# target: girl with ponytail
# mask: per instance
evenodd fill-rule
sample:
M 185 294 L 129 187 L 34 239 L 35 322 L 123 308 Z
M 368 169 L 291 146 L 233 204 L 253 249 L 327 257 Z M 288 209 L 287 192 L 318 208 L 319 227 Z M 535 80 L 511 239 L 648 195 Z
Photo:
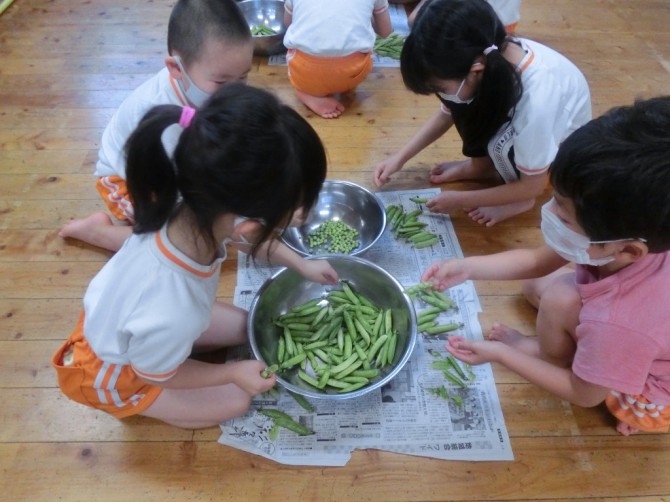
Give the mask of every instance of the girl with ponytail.
M 420 9 L 401 53 L 401 71 L 405 85 L 416 94 L 436 94 L 441 103 L 439 109 L 401 149 L 377 165 L 374 174 L 375 185 L 382 186 L 413 157 L 455 126 L 463 142 L 463 154 L 469 160 L 439 164 L 430 171 L 430 182 L 438 184 L 462 180 L 492 180 L 495 186 L 471 191 L 445 190 L 426 204 L 431 211 L 444 213 L 465 209 L 474 221 L 489 226 L 532 208 L 536 197 L 543 192 L 548 182 L 548 169 L 563 139 L 591 119 L 590 92 L 585 78 L 576 66 L 559 53 L 534 41 L 510 36 L 491 6 L 484 0 L 429 0 Z
M 253 360 L 213 364 L 190 359 L 191 354 L 246 343 L 246 311 L 216 300 L 220 265 L 226 257 L 226 243 L 254 235 L 253 244 L 237 243 L 256 257 L 260 252 L 275 263 L 295 268 L 306 277 L 326 284 L 338 281 L 333 268 L 323 260 L 304 260 L 274 239 L 274 229 L 286 227 L 296 209 L 307 213 L 316 200 L 326 173 L 325 149 L 315 131 L 300 115 L 265 91 L 239 84 L 223 86 L 198 111 L 167 104 L 150 109 L 129 139 L 126 149 L 128 188 L 136 210 L 132 236 L 93 279 L 84 297 L 84 310 L 73 333 L 52 359 L 62 390 L 69 398 L 121 418 L 140 414 L 183 428 L 209 427 L 245 413 L 253 396 L 274 386 L 275 378 L 261 378 L 264 363 Z M 183 130 L 173 156 L 169 158 L 161 139 L 166 128 L 178 123 Z

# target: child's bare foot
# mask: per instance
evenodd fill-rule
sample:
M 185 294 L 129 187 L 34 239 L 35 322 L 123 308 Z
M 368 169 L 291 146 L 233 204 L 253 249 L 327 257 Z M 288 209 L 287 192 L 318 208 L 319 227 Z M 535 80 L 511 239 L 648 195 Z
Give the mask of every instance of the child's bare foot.
M 471 169 L 471 162 L 468 158 L 467 160 L 447 162 L 434 166 L 431 170 L 429 179 L 431 183 L 436 184 L 458 181 L 464 179 L 467 174 Z
M 83 219 L 74 219 L 63 225 L 58 234 L 61 238 L 72 238 L 85 241 L 94 231 L 96 229 L 102 226 L 112 226 L 113 223 L 110 217 L 104 212 L 96 212 Z
M 453 161 L 440 164 L 432 168 L 429 179 L 431 183 L 436 184 L 466 180 L 475 180 L 498 179 L 498 175 L 493 167 L 492 163 L 488 157 L 479 157 L 458 161 Z
M 529 200 L 498 206 L 481 207 L 467 210 L 468 215 L 476 222 L 486 226 L 486 227 L 490 227 L 513 216 L 526 212 L 534 206 L 535 200 L 530 198 Z
M 620 421 L 618 421 L 617 426 L 616 428 L 618 432 L 625 436 L 627 436 L 638 433 L 639 429 Z
M 119 250 L 125 241 L 132 233 L 132 228 L 129 224 L 118 225 L 114 224 L 109 216 L 103 212 L 96 212 L 86 218 L 73 220 L 64 225 L 59 232 L 59 236 L 66 238 L 73 238 L 98 247 L 114 252 Z
M 345 107 L 341 102 L 334 98 L 329 96 L 320 97 L 318 96 L 313 96 L 296 90 L 296 95 L 301 102 L 310 109 L 319 115 L 324 118 L 337 118 L 345 111 Z
M 491 340 L 499 341 L 526 354 L 534 356 L 539 356 L 539 344 L 536 337 L 525 336 L 520 332 L 500 323 L 494 323 L 488 337 Z

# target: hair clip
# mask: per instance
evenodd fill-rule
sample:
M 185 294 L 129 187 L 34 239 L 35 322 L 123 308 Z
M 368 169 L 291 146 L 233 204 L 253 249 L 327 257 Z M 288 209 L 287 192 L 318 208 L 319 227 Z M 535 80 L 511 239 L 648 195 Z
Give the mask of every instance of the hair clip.
M 196 112 L 195 108 L 190 107 L 185 105 L 182 109 L 181 115 L 179 121 L 179 125 L 183 128 L 189 127 L 193 119 Z

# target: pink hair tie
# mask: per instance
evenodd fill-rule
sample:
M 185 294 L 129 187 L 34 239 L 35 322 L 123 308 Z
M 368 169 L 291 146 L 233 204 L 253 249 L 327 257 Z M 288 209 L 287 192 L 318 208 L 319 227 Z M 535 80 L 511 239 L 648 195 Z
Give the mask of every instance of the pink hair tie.
M 182 109 L 181 115 L 179 121 L 179 125 L 183 128 L 189 127 L 191 123 L 196 112 L 195 108 L 190 107 L 185 105 Z
M 483 54 L 486 56 L 488 56 L 492 51 L 497 50 L 498 50 L 498 47 L 494 44 L 492 44 L 492 45 L 485 49 L 484 48 Z

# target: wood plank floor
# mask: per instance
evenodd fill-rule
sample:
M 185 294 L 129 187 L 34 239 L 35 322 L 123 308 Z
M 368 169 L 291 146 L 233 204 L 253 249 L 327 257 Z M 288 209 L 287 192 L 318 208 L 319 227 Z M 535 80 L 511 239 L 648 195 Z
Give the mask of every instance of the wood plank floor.
M 68 401 L 59 393 L 48 358 L 74 325 L 87 283 L 109 257 L 108 253 L 59 238 L 56 230 L 71 217 L 82 217 L 102 207 L 95 192 L 92 174 L 102 130 L 122 98 L 162 67 L 167 21 L 172 1 L 17 0 L 0 18 L 0 357 L 0 499 L 9 501 L 74 500 L 233 500 L 338 501 L 361 500 L 411 501 L 472 500 L 670 500 L 670 434 L 645 434 L 624 438 L 615 433 L 612 420 L 601 408 L 580 409 L 555 398 L 500 367 L 493 368 L 515 456 L 514 462 L 448 462 L 375 451 L 358 451 L 344 468 L 298 468 L 285 466 L 217 444 L 218 428 L 196 431 L 176 429 L 148 419 L 134 418 L 121 422 Z M 638 98 L 670 93 L 670 5 L 667 0 L 523 0 L 519 34 L 546 43 L 568 55 L 585 73 L 591 85 L 595 115 Z M 328 149 L 331 179 L 348 179 L 371 187 L 371 174 L 376 161 L 398 148 L 435 109 L 435 98 L 415 96 L 404 89 L 398 69 L 376 69 L 359 89 L 356 100 L 339 120 L 327 121 L 312 116 L 294 99 L 282 67 L 268 67 L 265 59 L 257 59 L 249 83 L 270 88 L 303 113 L 320 133 Z M 458 237 L 466 256 L 540 243 L 537 209 L 486 230 L 461 215 L 453 215 Z M 485 331 L 497 319 L 533 334 L 534 312 L 521 298 L 519 283 L 476 283 L 484 309 L 480 319 Z M 452 132 L 412 160 L 388 189 L 427 187 L 427 170 L 434 162 L 460 157 L 459 141 Z M 225 263 L 218 295 L 230 301 L 235 283 L 235 259 Z

